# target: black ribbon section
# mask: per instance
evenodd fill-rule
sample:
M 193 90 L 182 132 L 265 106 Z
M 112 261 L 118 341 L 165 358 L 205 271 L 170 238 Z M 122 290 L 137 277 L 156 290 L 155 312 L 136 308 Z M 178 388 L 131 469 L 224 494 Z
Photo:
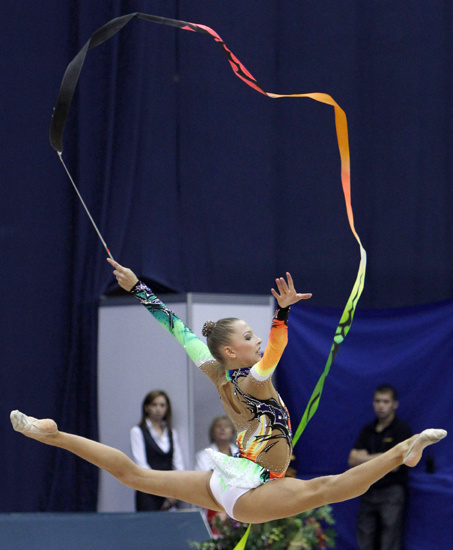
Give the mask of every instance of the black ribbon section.
M 210 34 L 205 28 L 188 22 L 170 19 L 143 13 L 135 12 L 111 20 L 94 32 L 82 48 L 69 64 L 64 74 L 55 106 L 51 122 L 49 136 L 51 145 L 57 152 L 62 153 L 63 149 L 63 135 L 68 115 L 82 68 L 88 51 L 103 43 L 115 35 L 133 19 L 140 19 L 152 22 L 202 33 L 206 34 Z

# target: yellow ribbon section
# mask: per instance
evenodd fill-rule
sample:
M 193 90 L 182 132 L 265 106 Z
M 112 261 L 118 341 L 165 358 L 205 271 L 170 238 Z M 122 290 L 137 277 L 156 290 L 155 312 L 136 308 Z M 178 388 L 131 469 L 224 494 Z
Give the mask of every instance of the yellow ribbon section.
M 247 529 L 243 536 L 239 542 L 235 547 L 234 550 L 244 550 L 245 548 L 249 533 L 251 528 L 251 524 L 249 524 Z

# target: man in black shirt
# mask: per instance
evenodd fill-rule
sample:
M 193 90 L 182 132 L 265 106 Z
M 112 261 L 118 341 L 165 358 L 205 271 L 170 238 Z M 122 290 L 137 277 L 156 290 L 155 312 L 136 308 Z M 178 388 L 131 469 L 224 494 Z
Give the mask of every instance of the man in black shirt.
M 373 485 L 361 498 L 360 507 L 357 522 L 357 535 L 359 550 L 400 550 L 402 546 L 402 540 L 408 473 L 406 465 L 397 468 Z M 353 467 L 363 463 L 386 451 L 412 435 L 412 431 L 408 424 L 398 418 L 395 412 L 398 406 L 398 396 L 394 387 L 387 385 L 381 385 L 374 391 L 373 406 L 377 418 L 371 423 L 363 427 L 348 459 L 349 466 Z

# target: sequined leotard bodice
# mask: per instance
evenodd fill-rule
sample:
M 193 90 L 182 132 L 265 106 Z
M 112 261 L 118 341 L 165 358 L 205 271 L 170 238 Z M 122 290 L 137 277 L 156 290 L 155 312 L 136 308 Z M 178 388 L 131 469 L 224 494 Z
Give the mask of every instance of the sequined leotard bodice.
M 288 457 L 292 448 L 292 437 L 289 413 L 281 397 L 277 393 L 277 398 L 271 397 L 267 399 L 258 399 L 249 394 L 242 391 L 239 386 L 239 380 L 243 377 L 249 376 L 251 368 L 229 371 L 230 382 L 234 387 L 234 395 L 243 402 L 250 413 L 249 423 L 254 423 L 253 433 L 249 434 L 249 430 L 245 429 L 238 432 L 237 440 L 240 456 L 256 462 L 262 453 L 266 454 L 283 439 L 288 447 Z M 276 472 L 270 467 L 270 477 L 283 477 L 286 471 Z

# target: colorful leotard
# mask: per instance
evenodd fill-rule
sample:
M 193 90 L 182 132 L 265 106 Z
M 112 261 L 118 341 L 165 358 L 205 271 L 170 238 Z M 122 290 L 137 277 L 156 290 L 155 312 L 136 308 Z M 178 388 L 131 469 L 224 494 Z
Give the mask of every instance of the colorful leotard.
M 206 345 L 188 328 L 184 324 L 181 319 L 156 297 L 152 291 L 143 283 L 138 281 L 131 291 L 137 298 L 148 310 L 164 329 L 168 331 L 184 348 L 191 359 L 198 367 L 209 361 L 215 361 Z
M 290 450 L 292 447 L 292 434 L 289 414 L 283 401 L 278 394 L 278 400 L 273 398 L 263 400 L 259 400 L 248 394 L 241 391 L 238 384 L 240 378 L 249 374 L 250 369 L 239 369 L 231 372 L 232 376 L 231 382 L 235 385 L 235 395 L 240 396 L 245 403 L 252 416 L 251 420 L 258 419 L 259 422 L 258 427 L 252 436 L 245 440 L 247 429 L 238 433 L 237 440 L 240 456 L 256 462 L 259 455 L 267 452 L 277 443 L 279 439 L 285 439 Z M 286 472 L 279 473 L 270 471 L 270 477 L 284 477 Z M 277 434 L 274 430 L 278 430 Z
M 250 375 L 262 382 L 271 376 L 277 365 L 287 343 L 287 323 L 289 308 L 277 310 L 274 317 L 267 346 L 261 360 L 250 369 L 239 369 L 227 372 L 227 377 L 235 387 L 234 394 L 244 402 L 251 414 L 251 421 L 256 419 L 260 422 L 252 437 L 246 439 L 247 429 L 239 432 L 237 438 L 240 456 L 256 462 L 258 457 L 262 453 L 267 453 L 281 439 L 285 439 L 289 449 L 292 450 L 292 436 L 290 418 L 288 411 L 280 395 L 277 393 L 278 398 L 258 399 L 242 391 L 239 386 L 238 381 L 242 377 Z M 270 477 L 285 477 L 285 472 L 277 473 L 270 470 Z
M 227 379 L 234 387 L 233 394 L 244 404 L 251 414 L 250 421 L 258 420 L 257 427 L 254 433 L 246 438 L 247 430 L 239 431 L 237 441 L 241 457 L 256 462 L 259 455 L 268 452 L 281 439 L 286 439 L 290 457 L 292 446 L 292 435 L 289 415 L 281 397 L 262 400 L 245 393 L 240 389 L 238 381 L 243 377 L 252 376 L 259 381 L 265 381 L 270 377 L 275 369 L 287 343 L 287 323 L 289 308 L 277 309 L 274 317 L 267 346 L 262 358 L 257 364 L 250 368 L 232 370 L 225 373 Z M 156 319 L 162 327 L 172 334 L 183 347 L 193 362 L 199 367 L 209 361 L 215 362 L 207 346 L 162 302 L 155 295 L 146 285 L 139 281 L 131 291 Z M 285 472 L 277 472 L 269 471 L 270 477 L 284 477 Z
M 252 376 L 258 380 L 263 381 L 269 378 L 273 373 L 287 344 L 288 338 L 288 331 L 287 326 L 289 308 L 280 308 L 275 311 L 271 329 L 265 351 L 262 358 L 257 364 L 252 367 L 251 372 Z

